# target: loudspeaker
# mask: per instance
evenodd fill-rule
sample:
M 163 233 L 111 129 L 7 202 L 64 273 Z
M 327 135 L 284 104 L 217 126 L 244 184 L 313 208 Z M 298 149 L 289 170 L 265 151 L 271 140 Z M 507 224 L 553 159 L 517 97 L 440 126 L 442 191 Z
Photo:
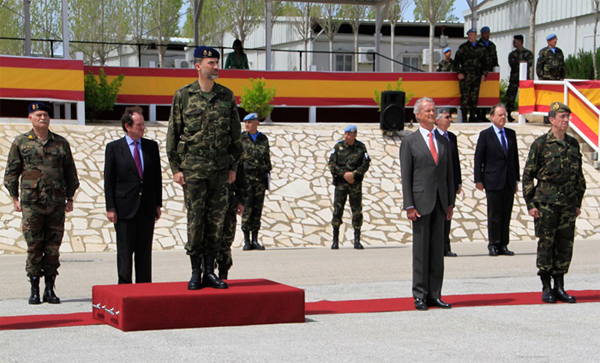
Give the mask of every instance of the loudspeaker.
M 386 131 L 399 131 L 404 129 L 405 115 L 405 92 L 399 91 L 383 91 L 381 95 L 380 129 Z

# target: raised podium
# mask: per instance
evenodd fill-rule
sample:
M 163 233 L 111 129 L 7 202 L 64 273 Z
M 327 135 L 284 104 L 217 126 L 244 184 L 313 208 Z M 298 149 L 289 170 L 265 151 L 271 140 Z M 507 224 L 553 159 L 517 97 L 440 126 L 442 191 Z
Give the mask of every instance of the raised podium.
M 305 295 L 304 290 L 263 279 L 252 280 L 228 280 L 229 289 L 204 288 L 200 290 L 187 290 L 187 282 L 153 283 L 93 286 L 92 295 L 93 317 L 101 321 L 124 331 L 171 329 L 285 323 L 297 323 L 305 321 Z

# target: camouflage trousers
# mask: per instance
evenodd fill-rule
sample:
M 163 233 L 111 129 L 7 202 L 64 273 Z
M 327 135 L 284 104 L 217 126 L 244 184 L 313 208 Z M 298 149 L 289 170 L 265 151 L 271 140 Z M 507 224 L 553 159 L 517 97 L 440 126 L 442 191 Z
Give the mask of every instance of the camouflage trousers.
M 514 82 L 511 80 L 507 88 L 506 93 L 506 103 L 507 111 L 509 112 L 514 111 L 514 106 L 516 98 L 519 88 L 519 81 Z
M 65 204 L 60 203 L 56 204 L 34 204 L 22 206 L 22 229 L 24 237 L 27 243 L 27 255 L 26 266 L 27 276 L 53 276 L 58 275 L 58 269 L 60 265 L 59 258 L 59 251 L 64 233 L 65 213 Z
M 461 108 L 466 109 L 473 111 L 477 108 L 479 96 L 481 80 L 481 76 L 477 74 L 466 73 L 463 79 L 459 81 L 459 85 L 461 96 Z
M 233 199 L 230 194 L 230 202 L 225 215 L 224 223 L 219 252 L 217 259 L 219 270 L 229 270 L 233 264 L 232 258 L 231 247 L 234 241 L 236 232 L 237 204 L 234 197 Z
M 184 171 L 184 176 L 186 183 L 184 186 L 184 197 L 187 210 L 187 218 L 188 222 L 187 229 L 188 240 L 185 246 L 188 255 L 200 256 L 209 255 L 218 256 L 221 238 L 225 216 L 228 205 L 228 170 L 213 173 L 211 176 L 205 179 L 196 179 L 189 177 Z
M 334 200 L 334 207 L 332 225 L 334 228 L 338 228 L 342 223 L 342 218 L 346 201 L 349 194 L 350 205 L 352 213 L 352 225 L 354 229 L 361 229 L 363 221 L 362 204 L 362 182 L 352 184 L 341 182 L 335 187 Z
M 538 207 L 539 213 L 539 218 L 535 219 L 535 231 L 536 237 L 539 237 L 537 253 L 537 261 L 538 275 L 554 275 L 567 273 L 572 259 L 575 230 L 576 210 L 574 206 L 562 206 L 544 203 L 540 203 Z
M 256 178 L 248 177 L 247 180 L 248 185 L 247 190 L 247 198 L 245 199 L 244 210 L 242 216 L 242 230 L 251 232 L 259 230 L 261 225 L 261 219 L 266 190 L 266 180 L 263 178 Z

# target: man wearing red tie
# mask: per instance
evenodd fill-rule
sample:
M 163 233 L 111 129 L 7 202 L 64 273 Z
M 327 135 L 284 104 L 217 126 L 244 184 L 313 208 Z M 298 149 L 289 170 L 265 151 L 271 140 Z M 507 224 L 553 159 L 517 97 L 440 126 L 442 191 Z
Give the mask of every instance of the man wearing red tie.
M 162 203 L 162 182 L 159 150 L 156 142 L 143 137 L 145 130 L 143 111 L 140 107 L 128 107 L 122 117 L 121 122 L 123 129 L 126 133 L 125 137 L 107 144 L 105 159 L 104 180 L 107 216 L 110 221 L 115 224 L 117 239 L 117 258 L 118 284 L 132 283 L 133 255 L 135 255 L 135 265 L 136 283 L 151 282 L 151 256 L 154 222 L 160 218 Z

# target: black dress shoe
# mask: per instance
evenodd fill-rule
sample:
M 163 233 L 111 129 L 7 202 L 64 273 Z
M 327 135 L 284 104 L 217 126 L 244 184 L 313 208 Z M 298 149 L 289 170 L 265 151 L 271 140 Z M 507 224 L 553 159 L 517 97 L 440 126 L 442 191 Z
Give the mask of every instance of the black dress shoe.
M 509 250 L 507 247 L 508 246 L 502 246 L 499 251 L 500 256 L 501 255 L 512 256 L 514 255 L 514 252 Z
M 444 302 L 440 299 L 430 299 L 426 301 L 428 306 L 433 306 L 438 307 L 444 309 L 450 309 L 452 305 Z
M 448 257 L 457 257 L 457 254 L 451 251 L 446 251 L 444 255 Z
M 428 307 L 426 303 L 423 299 L 415 298 L 414 301 L 414 303 L 416 310 L 428 310 Z
M 497 256 L 499 255 L 499 251 L 498 250 L 495 246 L 491 246 L 490 248 L 489 246 L 489 256 Z

